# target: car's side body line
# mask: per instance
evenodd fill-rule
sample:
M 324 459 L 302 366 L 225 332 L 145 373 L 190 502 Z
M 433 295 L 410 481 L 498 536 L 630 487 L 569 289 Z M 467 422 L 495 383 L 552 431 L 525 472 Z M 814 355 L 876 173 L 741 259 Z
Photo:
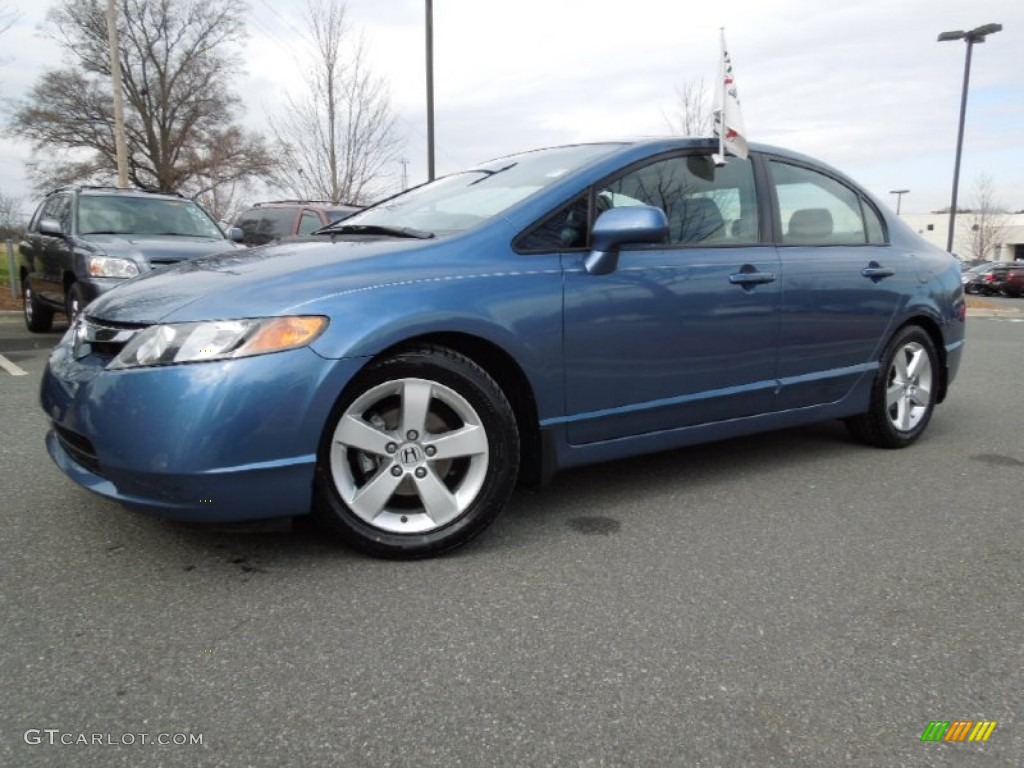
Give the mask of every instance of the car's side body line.
M 771 389 L 776 391 L 790 384 L 804 383 L 873 373 L 878 370 L 879 363 L 875 361 L 845 368 L 820 372 L 771 381 L 758 382 L 753 384 L 719 390 L 707 391 L 689 395 L 635 404 L 593 412 L 574 414 L 540 420 L 541 429 L 556 427 L 568 424 L 666 407 L 703 400 L 711 400 L 722 397 Z M 717 423 L 740 422 L 761 416 L 727 420 Z M 708 426 L 704 424 L 685 428 L 686 429 Z
M 865 374 L 847 396 L 839 402 L 805 408 L 800 408 L 724 421 L 684 427 L 646 434 L 578 445 L 570 444 L 565 436 L 563 425 L 554 429 L 555 435 L 546 443 L 555 451 L 554 464 L 561 469 L 684 447 L 697 444 L 810 424 L 826 420 L 846 418 L 863 412 L 867 409 L 873 377 Z
M 751 384 L 699 392 L 691 394 L 626 405 L 595 411 L 568 415 L 542 420 L 540 424 L 542 428 L 599 419 L 606 417 L 623 415 L 728 396 L 778 389 L 778 381 L 758 381 Z

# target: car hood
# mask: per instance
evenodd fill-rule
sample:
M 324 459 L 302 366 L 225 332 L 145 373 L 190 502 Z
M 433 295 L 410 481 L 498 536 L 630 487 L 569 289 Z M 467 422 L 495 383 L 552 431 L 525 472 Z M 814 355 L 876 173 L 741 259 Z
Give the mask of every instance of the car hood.
M 102 320 L 140 324 L 279 315 L 328 295 L 416 278 L 414 272 L 435 273 L 442 268 L 422 252 L 436 248 L 437 241 L 375 240 L 352 241 L 338 240 L 334 242 L 297 242 L 246 249 L 179 263 L 134 279 L 102 295 L 89 306 L 88 315 Z
M 143 266 L 147 264 L 156 265 L 163 265 L 238 249 L 237 245 L 230 240 L 172 235 L 105 235 L 89 235 L 82 238 L 93 247 L 112 257 L 128 258 Z

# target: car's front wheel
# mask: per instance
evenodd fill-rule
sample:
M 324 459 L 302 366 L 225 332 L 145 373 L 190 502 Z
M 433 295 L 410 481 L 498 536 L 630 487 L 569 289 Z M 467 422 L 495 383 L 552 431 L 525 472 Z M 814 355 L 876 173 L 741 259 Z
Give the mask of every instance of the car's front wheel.
M 907 326 L 897 333 L 886 349 L 872 388 L 870 408 L 867 413 L 847 420 L 846 424 L 855 437 L 865 443 L 885 448 L 903 448 L 915 442 L 925 430 L 933 412 L 938 385 L 939 362 L 934 343 L 924 330 L 916 326 Z
M 484 530 L 502 510 L 515 484 L 520 454 L 517 425 L 507 398 L 490 375 L 470 359 L 445 347 L 426 346 L 410 349 L 372 364 L 355 379 L 335 408 L 318 453 L 316 515 L 354 547 L 377 556 L 406 558 L 434 556 L 462 545 Z
M 53 321 L 53 310 L 41 305 L 33 289 L 30 280 L 26 277 L 23 281 L 23 311 L 25 323 L 29 331 L 40 333 L 51 330 Z

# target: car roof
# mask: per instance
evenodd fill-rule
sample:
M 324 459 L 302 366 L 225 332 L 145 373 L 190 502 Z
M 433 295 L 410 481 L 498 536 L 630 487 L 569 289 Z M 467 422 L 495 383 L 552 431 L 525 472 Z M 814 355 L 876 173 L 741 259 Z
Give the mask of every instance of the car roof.
M 625 155 L 636 154 L 638 158 L 676 150 L 695 149 L 714 152 L 721 145 L 717 137 L 648 136 L 646 137 L 627 137 L 615 139 L 575 142 L 565 144 L 534 148 L 515 153 L 511 153 L 489 159 L 489 162 L 537 151 L 587 145 L 617 147 L 606 156 L 596 159 L 592 163 L 602 163 L 607 160 Z M 864 189 L 845 173 L 818 158 L 809 156 L 796 151 L 772 145 L 755 142 L 748 142 L 748 146 L 751 151 L 781 157 L 822 169 L 862 189 Z

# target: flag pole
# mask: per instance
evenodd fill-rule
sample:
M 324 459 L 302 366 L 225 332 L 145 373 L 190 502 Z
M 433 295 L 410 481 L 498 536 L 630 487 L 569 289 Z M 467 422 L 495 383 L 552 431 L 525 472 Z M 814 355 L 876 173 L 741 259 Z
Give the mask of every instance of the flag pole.
M 727 94 L 726 94 L 725 52 L 724 27 L 720 27 L 720 43 L 721 53 L 719 58 L 720 62 L 719 85 L 721 89 L 721 99 L 719 112 L 718 116 L 719 120 L 719 163 L 725 165 L 725 151 L 724 147 L 725 127 L 725 106 Z

